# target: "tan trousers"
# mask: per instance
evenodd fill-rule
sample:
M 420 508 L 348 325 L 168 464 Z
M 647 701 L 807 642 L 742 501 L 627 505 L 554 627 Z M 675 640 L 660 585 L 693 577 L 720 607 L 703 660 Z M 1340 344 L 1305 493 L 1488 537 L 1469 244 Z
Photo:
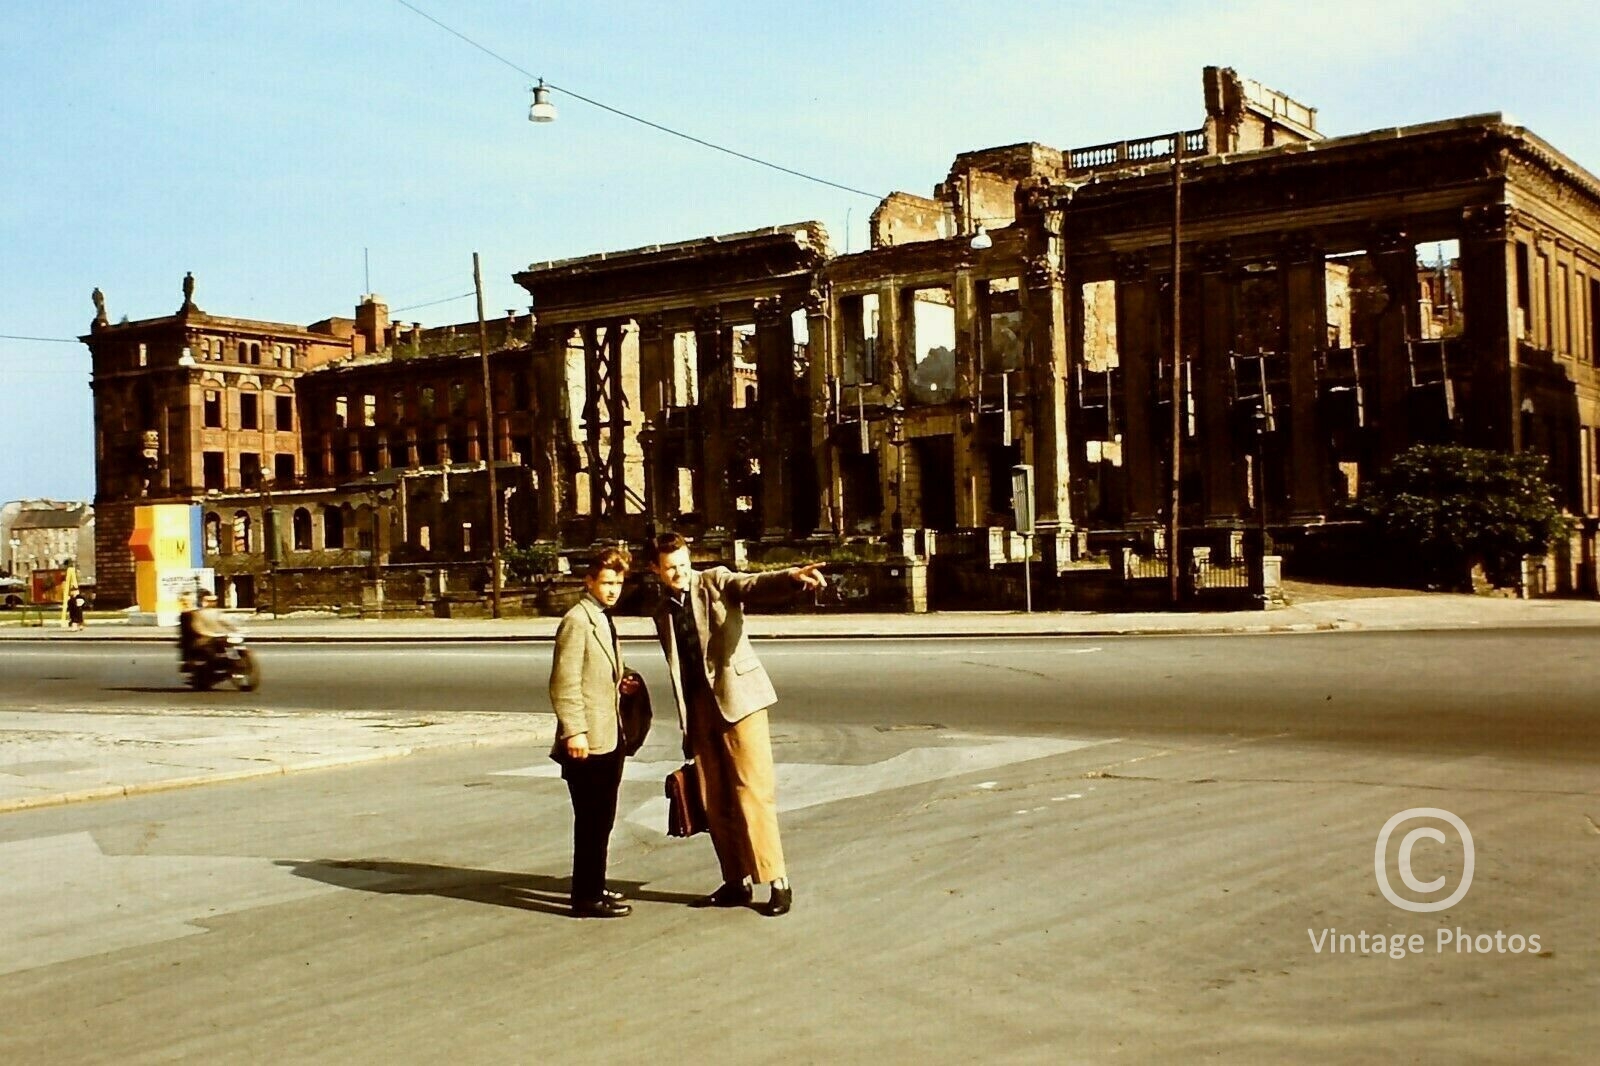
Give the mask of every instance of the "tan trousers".
M 730 725 L 722 716 L 711 693 L 703 688 L 695 699 L 689 717 L 690 745 L 698 766 L 711 837 L 725 883 L 736 884 L 748 876 L 757 882 L 769 882 L 786 876 L 777 818 L 776 787 L 767 711 L 762 709 Z

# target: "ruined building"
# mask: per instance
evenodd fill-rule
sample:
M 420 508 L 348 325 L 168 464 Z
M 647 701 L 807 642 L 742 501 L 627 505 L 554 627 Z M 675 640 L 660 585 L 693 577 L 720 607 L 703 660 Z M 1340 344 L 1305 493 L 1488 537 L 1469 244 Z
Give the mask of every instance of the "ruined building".
M 1224 69 L 1206 68 L 1204 124 L 1181 132 L 1065 151 L 1031 143 L 962 153 L 930 198 L 895 192 L 873 214 L 870 250 L 835 256 L 820 226 L 808 223 L 534 265 L 515 275 L 536 312 L 490 323 L 495 424 L 485 425 L 476 323 L 430 330 L 393 324 L 375 297 L 348 319 L 297 327 L 203 315 L 188 294 L 176 316 L 93 328 L 102 602 L 116 589 L 129 505 L 140 500 L 204 500 L 210 555 L 238 598 L 260 591 L 263 480 L 285 522 L 282 568 L 302 601 L 352 599 L 380 577 L 409 597 L 428 571 L 486 556 L 484 462 L 494 454 L 510 537 L 580 545 L 664 526 L 771 543 L 887 536 L 898 554 L 934 552 L 947 565 L 994 566 L 992 530 L 1011 526 L 1010 468 L 1034 467 L 1041 567 L 1053 575 L 1107 543 L 1157 557 L 1170 504 L 1172 425 L 1180 426 L 1180 544 L 1237 556 L 1241 531 L 1262 525 L 1309 553 L 1344 501 L 1410 443 L 1444 441 L 1543 454 L 1578 530 L 1551 566 L 1550 587 L 1594 592 L 1600 408 L 1596 369 L 1600 300 L 1600 181 L 1532 133 L 1490 114 L 1329 139 L 1311 108 Z M 1178 366 L 1173 361 L 1174 152 L 1181 149 Z

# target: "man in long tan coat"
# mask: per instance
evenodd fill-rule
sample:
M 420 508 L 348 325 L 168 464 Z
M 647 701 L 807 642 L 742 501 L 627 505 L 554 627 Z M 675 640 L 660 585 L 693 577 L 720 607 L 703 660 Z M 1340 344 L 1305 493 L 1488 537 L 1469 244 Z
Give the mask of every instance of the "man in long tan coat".
M 788 912 L 793 902 L 778 830 L 775 777 L 766 709 L 776 702 L 775 690 L 744 632 L 744 604 L 787 599 L 800 590 L 822 588 L 826 583 L 817 564 L 760 574 L 742 574 L 719 566 L 700 573 L 693 569 L 686 541 L 676 533 L 666 533 L 656 540 L 654 570 L 668 593 L 655 621 L 668 664 L 680 725 L 699 770 L 710 832 L 724 881 L 717 890 L 697 902 L 702 906 L 741 907 L 753 903 L 752 882 L 770 882 L 772 894 L 762 910 L 773 917 Z
M 558 724 L 551 754 L 560 764 L 574 810 L 572 909 L 576 917 L 624 917 L 632 910 L 620 894 L 607 889 L 605 882 L 609 837 L 613 829 L 625 755 L 619 713 L 619 695 L 638 681 L 627 674 L 609 610 L 618 601 L 629 564 L 627 553 L 611 548 L 601 553 L 586 570 L 584 596 L 565 614 L 557 631 L 548 693 Z

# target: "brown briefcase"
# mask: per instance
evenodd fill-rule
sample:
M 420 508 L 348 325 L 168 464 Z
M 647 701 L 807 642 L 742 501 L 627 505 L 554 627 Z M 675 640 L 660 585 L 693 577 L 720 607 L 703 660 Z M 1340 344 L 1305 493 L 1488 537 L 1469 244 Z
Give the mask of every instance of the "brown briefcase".
M 689 837 L 708 830 L 708 824 L 702 796 L 697 765 L 691 760 L 678 769 L 668 774 L 665 780 L 665 794 L 668 801 L 668 835 L 675 837 Z

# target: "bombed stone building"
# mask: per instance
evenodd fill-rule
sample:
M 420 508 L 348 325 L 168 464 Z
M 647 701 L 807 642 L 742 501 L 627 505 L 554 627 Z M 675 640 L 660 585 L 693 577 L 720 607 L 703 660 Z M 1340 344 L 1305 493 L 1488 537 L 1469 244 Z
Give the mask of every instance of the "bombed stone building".
M 1165 555 L 1175 496 L 1180 553 L 1242 566 L 1246 531 L 1263 528 L 1307 560 L 1348 499 L 1413 442 L 1451 442 L 1543 454 L 1577 530 L 1546 570 L 1550 590 L 1594 592 L 1600 398 L 1596 367 L 1600 298 L 1600 181 L 1530 131 L 1489 114 L 1325 138 L 1314 109 L 1227 70 L 1206 68 L 1202 124 L 1173 133 L 1067 150 L 1032 143 L 963 153 L 928 197 L 895 192 L 874 212 L 869 250 L 834 255 L 819 224 L 806 223 L 532 265 L 515 275 L 534 308 L 488 324 L 493 420 L 487 419 L 477 323 L 428 330 L 389 322 L 381 301 L 306 328 L 202 315 L 189 294 L 176 316 L 112 325 L 101 316 L 85 339 L 94 354 L 102 601 L 116 588 L 115 552 L 133 502 L 190 499 L 206 504 L 207 553 L 238 603 L 261 595 L 264 508 L 281 514 L 280 599 L 413 601 L 444 568 L 484 564 L 489 546 L 485 467 L 493 456 L 507 537 L 577 547 L 673 525 L 712 545 L 784 545 L 817 553 L 847 542 L 885 544 L 893 558 L 930 568 L 934 605 L 953 605 L 982 580 L 1031 552 L 1044 580 L 1078 581 L 1111 545 L 1123 580 Z M 1012 538 L 1011 471 L 1033 468 L 1037 541 Z

